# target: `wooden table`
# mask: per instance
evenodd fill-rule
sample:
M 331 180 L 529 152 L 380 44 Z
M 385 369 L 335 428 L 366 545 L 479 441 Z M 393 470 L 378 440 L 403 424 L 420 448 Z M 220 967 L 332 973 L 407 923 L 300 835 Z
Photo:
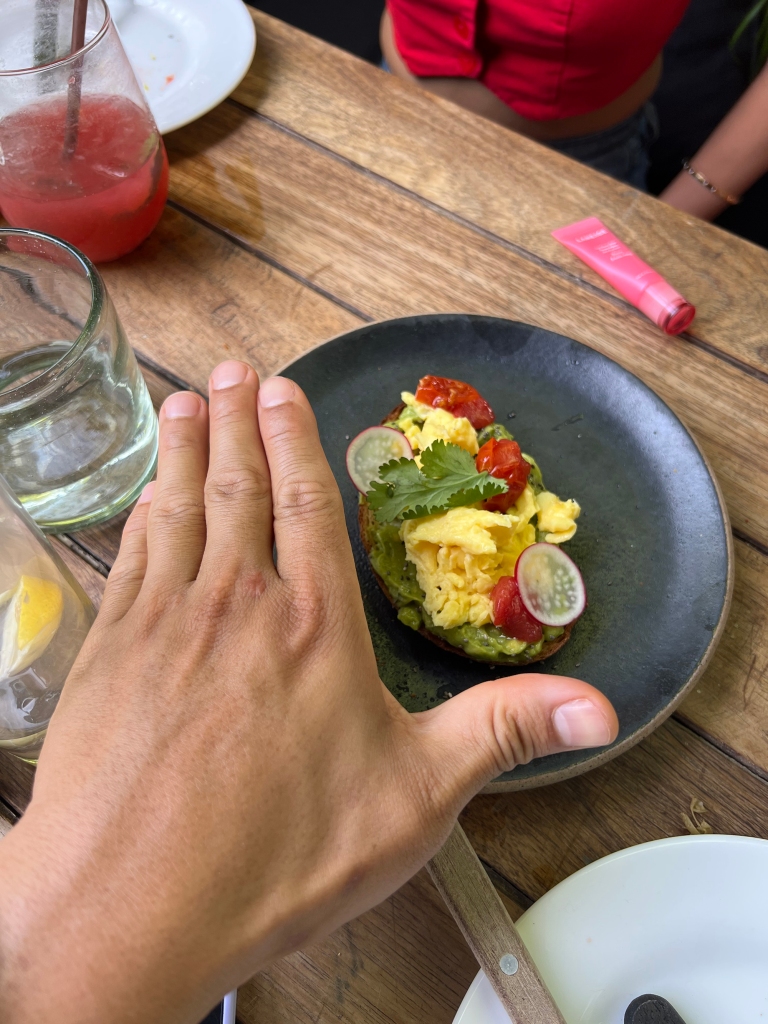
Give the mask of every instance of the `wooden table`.
M 731 617 L 714 662 L 674 718 L 631 752 L 602 768 L 552 788 L 476 799 L 463 814 L 463 825 L 514 916 L 567 875 L 613 850 L 694 829 L 768 837 L 768 335 L 768 252 L 678 213 L 650 198 L 471 115 L 257 12 L 258 47 L 254 66 L 233 97 L 199 121 L 167 137 L 172 168 L 169 206 L 154 236 L 129 258 L 104 267 L 105 279 L 157 401 L 179 386 L 204 390 L 211 366 L 227 356 L 245 358 L 267 375 L 320 341 L 369 321 L 420 312 L 463 311 L 520 319 L 572 336 L 617 360 L 654 388 L 692 429 L 717 472 L 729 506 L 736 546 L 736 589 Z M 314 948 L 296 954 L 255 978 L 240 991 L 241 1022 L 445 1023 L 451 1019 L 477 967 L 423 872 L 386 902 Z M 691 335 L 668 339 L 550 237 L 551 229 L 590 215 L 598 215 L 696 304 L 699 312 Z M 97 602 L 119 543 L 121 520 L 55 541 L 68 563 Z M 31 771 L 17 761 L 1 757 L 0 790 L 8 820 L 21 813 L 30 795 Z

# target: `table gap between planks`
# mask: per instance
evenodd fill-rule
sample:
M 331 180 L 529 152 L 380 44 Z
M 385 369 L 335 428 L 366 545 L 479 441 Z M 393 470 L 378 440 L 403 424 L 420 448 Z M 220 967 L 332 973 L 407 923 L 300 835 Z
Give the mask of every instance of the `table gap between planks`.
M 687 831 L 690 822 L 717 832 L 768 836 L 768 572 L 768 341 L 765 337 L 768 253 L 452 106 L 256 11 L 258 42 L 255 64 L 233 97 L 197 122 L 166 137 L 171 163 L 171 200 L 158 230 L 136 253 L 102 270 L 158 406 L 171 391 L 190 386 L 204 394 L 209 370 L 220 358 L 243 357 L 269 375 L 316 343 L 371 320 L 431 311 L 479 312 L 519 319 L 574 337 L 617 360 L 653 387 L 693 430 L 721 480 L 736 538 L 736 586 L 732 614 L 717 654 L 695 690 L 668 723 L 632 751 L 601 769 L 551 788 L 474 799 L 461 820 L 514 917 L 570 872 L 618 848 Z M 476 968 L 470 953 L 423 872 L 390 899 L 315 947 L 271 967 L 241 989 L 237 1012 L 242 1022 L 450 1022 Z M 549 237 L 551 229 L 589 215 L 599 216 L 698 306 L 691 333 L 669 340 Z M 55 546 L 97 604 L 119 544 L 124 515 L 108 525 L 55 539 Z M 31 768 L 4 755 L 0 760 L 0 836 L 27 806 L 33 777 Z M 693 799 L 706 808 L 693 816 Z

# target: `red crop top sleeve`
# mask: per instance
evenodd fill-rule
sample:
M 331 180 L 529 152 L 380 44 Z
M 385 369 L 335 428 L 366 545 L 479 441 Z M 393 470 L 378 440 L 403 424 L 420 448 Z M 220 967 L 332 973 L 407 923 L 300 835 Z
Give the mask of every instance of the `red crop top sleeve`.
M 391 16 L 396 47 L 411 72 L 418 77 L 479 77 L 483 68 L 483 62 L 475 47 L 477 6 L 479 0 L 386 0 Z

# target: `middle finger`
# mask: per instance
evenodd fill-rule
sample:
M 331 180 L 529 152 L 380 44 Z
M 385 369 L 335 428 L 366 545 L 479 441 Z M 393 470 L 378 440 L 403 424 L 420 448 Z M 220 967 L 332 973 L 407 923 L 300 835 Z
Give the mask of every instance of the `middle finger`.
M 205 490 L 207 541 L 203 567 L 204 571 L 237 573 L 243 569 L 262 573 L 273 571 L 272 546 L 272 506 L 270 476 L 258 426 L 257 401 L 259 382 L 256 372 L 244 362 L 232 360 L 218 365 L 211 375 L 209 391 L 210 439 L 210 458 Z

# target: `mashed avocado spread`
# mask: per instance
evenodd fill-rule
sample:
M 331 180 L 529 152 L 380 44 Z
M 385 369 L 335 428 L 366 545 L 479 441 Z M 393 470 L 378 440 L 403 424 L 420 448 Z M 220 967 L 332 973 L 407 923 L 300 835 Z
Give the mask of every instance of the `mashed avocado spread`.
M 527 664 L 540 653 L 544 644 L 562 635 L 563 629 L 544 626 L 542 639 L 532 644 L 510 637 L 493 625 L 476 626 L 467 623 L 448 629 L 436 626 L 423 606 L 425 596 L 417 580 L 416 566 L 407 559 L 405 545 L 400 536 L 400 522 L 384 524 L 373 523 L 370 533 L 372 544 L 370 558 L 373 568 L 385 583 L 395 605 L 400 622 L 415 630 L 425 627 L 428 631 L 475 659 L 494 663 L 522 665 Z M 405 432 L 410 425 L 423 423 L 423 416 L 417 407 L 406 405 L 388 425 Z M 491 438 L 512 440 L 513 436 L 503 424 L 493 422 L 478 433 L 478 444 L 482 445 Z M 540 469 L 533 458 L 523 453 L 531 468 L 528 482 L 536 495 L 545 490 Z M 537 540 L 543 539 L 537 531 Z

